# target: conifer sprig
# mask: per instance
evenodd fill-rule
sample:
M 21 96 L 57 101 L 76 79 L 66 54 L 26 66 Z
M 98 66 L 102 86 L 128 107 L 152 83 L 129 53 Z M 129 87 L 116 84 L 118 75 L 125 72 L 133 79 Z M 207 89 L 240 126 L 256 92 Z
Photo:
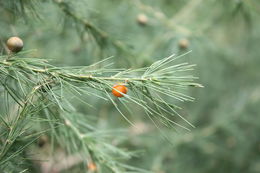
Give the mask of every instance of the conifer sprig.
M 26 52 L 15 55 L 0 57 L 0 70 L 1 84 L 6 92 L 18 106 L 16 111 L 18 115 L 9 114 L 1 117 L 1 123 L 10 129 L 9 133 L 2 129 L 3 133 L 4 144 L 1 148 L 1 160 L 4 160 L 3 164 L 17 155 L 23 152 L 24 148 L 22 148 L 8 156 L 9 150 L 18 139 L 22 135 L 26 133 L 34 136 L 42 132 L 33 133 L 28 129 L 29 121 L 37 121 L 37 116 L 44 114 L 45 121 L 48 124 L 51 134 L 58 142 L 62 146 L 66 148 L 72 154 L 82 151 L 83 157 L 82 161 L 88 163 L 93 161 L 108 168 L 114 172 L 123 172 L 129 170 L 136 172 L 144 172 L 122 164 L 112 158 L 111 154 L 118 158 L 123 158 L 127 159 L 133 156 L 132 154 L 122 150 L 106 142 L 109 136 L 114 137 L 106 131 L 101 131 L 92 126 L 89 119 L 80 115 L 74 107 L 70 99 L 71 95 L 73 95 L 87 105 L 93 107 L 89 102 L 80 98 L 84 95 L 95 97 L 109 101 L 110 100 L 123 117 L 131 124 L 134 125 L 128 117 L 129 103 L 135 104 L 141 107 L 152 122 L 159 129 L 161 124 L 174 129 L 177 126 L 187 129 L 186 127 L 176 122 L 175 116 L 180 118 L 192 126 L 189 122 L 182 117 L 176 110 L 180 108 L 173 103 L 169 103 L 167 98 L 173 98 L 177 101 L 193 101 L 194 99 L 181 91 L 189 86 L 198 87 L 202 87 L 200 84 L 194 83 L 195 77 L 185 74 L 193 69 L 194 65 L 189 65 L 188 63 L 174 64 L 175 60 L 183 56 L 177 56 L 173 55 L 155 62 L 149 67 L 137 69 L 113 69 L 109 58 L 89 66 L 65 67 L 57 67 L 50 64 L 45 59 L 27 58 Z M 117 102 L 110 93 L 113 85 L 123 83 L 130 89 L 128 94 L 120 93 L 125 96 Z M 9 121 L 11 116 L 17 120 L 10 125 Z M 52 112 L 55 106 L 57 111 Z M 27 142 L 29 146 L 32 141 Z M 98 138 L 94 137 L 97 133 Z M 122 102 L 122 106 L 118 104 Z M 87 124 L 80 124 L 84 122 Z
M 184 73 L 193 69 L 193 65 L 189 65 L 188 63 L 172 64 L 173 61 L 182 56 L 175 56 L 171 56 L 153 63 L 150 67 L 138 69 L 117 69 L 107 68 L 105 65 L 97 69 L 97 66 L 104 64 L 109 60 L 109 58 L 93 65 L 85 67 L 56 67 L 51 65 L 40 59 L 23 58 L 13 57 L 9 60 L 4 59 L 0 61 L 0 64 L 2 64 L 1 73 L 5 75 L 11 75 L 7 73 L 10 69 L 14 71 L 15 75 L 10 77 L 16 79 L 23 92 L 25 89 L 21 81 L 32 87 L 35 92 L 45 90 L 48 95 L 62 108 L 60 99 L 64 97 L 62 94 L 64 89 L 69 88 L 73 91 L 79 93 L 91 94 L 107 100 L 108 99 L 112 100 L 109 92 L 116 83 L 125 83 L 133 94 L 127 95 L 121 93 L 125 96 L 125 100 L 135 103 L 143 108 L 151 114 L 156 114 L 163 118 L 166 121 L 171 120 L 163 116 L 166 113 L 172 113 L 176 114 L 175 110 L 176 106 L 169 104 L 164 100 L 163 101 L 162 96 L 170 97 L 182 102 L 185 101 L 193 101 L 193 98 L 179 91 L 189 86 L 200 87 L 202 86 L 193 82 L 196 78 L 191 75 L 181 75 Z M 103 94 L 88 92 L 90 89 L 101 91 Z M 60 88 L 60 92 L 58 95 L 52 87 Z M 152 106 L 148 106 L 149 102 L 157 108 L 155 110 Z M 27 79 L 26 75 L 32 75 L 30 80 Z M 107 97 L 103 97 L 104 93 Z
M 99 28 L 89 21 L 87 20 L 83 17 L 78 15 L 75 11 L 75 9 L 71 8 L 70 3 L 67 2 L 62 0 L 53 0 L 53 1 L 66 15 L 74 20 L 76 24 L 83 26 L 85 31 L 87 31 L 90 33 L 101 48 L 111 45 L 115 47 L 119 51 L 123 52 L 127 52 L 127 54 L 132 54 L 129 50 L 127 46 L 122 42 L 113 38 L 107 33 L 103 30 Z

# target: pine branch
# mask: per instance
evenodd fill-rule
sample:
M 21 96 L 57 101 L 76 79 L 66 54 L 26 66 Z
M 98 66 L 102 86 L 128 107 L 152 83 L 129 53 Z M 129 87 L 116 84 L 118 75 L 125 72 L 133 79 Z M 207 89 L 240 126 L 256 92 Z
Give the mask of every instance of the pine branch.
M 100 132 L 92 127 L 83 133 L 78 129 L 82 129 L 78 124 L 76 119 L 70 120 L 69 116 L 64 116 L 68 113 L 70 114 L 74 111 L 66 105 L 74 106 L 70 103 L 68 92 L 77 95 L 91 95 L 106 100 L 110 100 L 123 117 L 131 124 L 134 124 L 127 118 L 126 114 L 110 95 L 113 85 L 119 83 L 124 83 L 133 94 L 128 94 L 120 93 L 125 97 L 119 101 L 125 106 L 131 102 L 141 107 L 156 127 L 160 129 L 159 122 L 166 126 L 175 128 L 176 125 L 182 128 L 189 129 L 174 121 L 172 116 L 176 115 L 192 126 L 192 125 L 179 114 L 175 110 L 180 108 L 172 103 L 167 102 L 163 97 L 170 97 L 180 101 L 193 101 L 193 98 L 183 93 L 179 92 L 189 86 L 198 87 L 202 87 L 201 85 L 193 82 L 196 78 L 191 75 L 182 75 L 193 69 L 193 65 L 187 63 L 171 64 L 177 59 L 183 56 L 171 56 L 155 62 L 149 67 L 137 69 L 114 69 L 110 67 L 109 58 L 89 66 L 69 67 L 58 67 L 51 65 L 44 59 L 24 58 L 27 53 L 10 56 L 2 56 L 0 60 L 0 77 L 13 81 L 18 84 L 18 90 L 13 90 L 11 85 L 6 83 L 2 83 L 8 93 L 18 105 L 22 108 L 19 115 L 17 116 L 17 120 L 22 121 L 44 110 L 51 129 L 58 141 L 72 141 L 59 144 L 64 145 L 73 153 L 77 152 L 80 150 L 84 151 L 85 160 L 89 163 L 94 160 L 99 164 L 103 164 L 114 172 L 124 172 L 124 169 L 131 169 L 120 164 L 110 156 L 106 154 L 111 152 L 125 159 L 132 157 L 131 154 L 121 150 L 108 143 L 104 143 L 101 134 L 107 136 L 106 132 Z M 13 143 L 2 146 L 3 157 Z M 100 138 L 96 139 L 89 136 L 91 131 L 95 132 L 93 134 L 99 133 Z M 59 109 L 64 113 L 53 112 L 49 108 L 54 106 Z M 61 128 L 56 128 L 56 123 L 66 124 Z M 23 126 L 14 124 L 15 127 L 25 127 L 26 123 Z M 11 141 L 15 141 L 18 136 L 14 136 Z M 104 151 L 100 150 L 100 146 L 103 146 Z M 68 139 L 61 139 L 65 137 L 66 135 Z M 95 92 L 89 90 L 93 88 Z M 34 101 L 39 99 L 39 103 Z M 5 125 L 9 123 L 4 121 Z M 6 138 L 11 139 L 11 137 Z
M 85 67 L 76 67 L 60 68 L 52 66 L 42 61 L 40 63 L 34 60 L 15 57 L 9 60 L 4 60 L 0 61 L 0 64 L 4 65 L 4 69 L 15 68 L 19 71 L 25 72 L 28 74 L 41 75 L 45 76 L 44 78 L 51 80 L 54 84 L 61 83 L 58 85 L 64 85 L 71 83 L 74 89 L 81 92 L 79 87 L 72 83 L 82 84 L 86 87 L 92 88 L 101 91 L 107 95 L 107 91 L 112 89 L 112 86 L 117 83 L 125 83 L 135 92 L 147 97 L 151 102 L 159 106 L 162 102 L 155 99 L 144 90 L 136 89 L 133 88 L 144 87 L 148 90 L 154 91 L 160 94 L 174 98 L 180 101 L 192 101 L 193 98 L 174 90 L 182 88 L 189 86 L 201 87 L 202 86 L 192 81 L 197 78 L 190 76 L 179 76 L 177 74 L 192 70 L 193 65 L 190 65 L 186 63 L 175 65 L 170 65 L 170 63 L 179 57 L 174 58 L 172 56 L 156 62 L 148 68 L 137 69 L 133 70 L 131 69 L 126 70 L 118 69 L 112 69 L 102 68 L 93 70 L 93 66 Z M 129 95 L 125 95 L 129 100 L 148 110 L 145 105 L 146 102 L 135 98 Z M 59 98 L 54 93 L 51 93 L 54 98 Z M 37 90 L 40 86 L 36 85 L 33 90 Z M 161 114 L 152 109 L 152 112 Z M 42 81 L 39 83 L 47 83 Z M 141 75 L 139 77 L 135 74 Z M 164 104 L 170 106 L 166 103 L 163 103 Z
M 101 46 L 106 44 L 107 42 L 115 47 L 119 50 L 123 52 L 128 52 L 126 53 L 131 54 L 128 49 L 126 45 L 120 41 L 119 40 L 115 40 L 109 36 L 109 34 L 104 31 L 85 19 L 79 16 L 75 13 L 74 14 L 73 9 L 71 9 L 68 3 L 63 1 L 64 0 L 53 0 L 54 3 L 58 5 L 59 9 L 60 7 L 64 13 L 68 16 L 69 16 L 77 22 L 84 26 L 85 29 L 91 31 L 91 32 L 99 45 Z

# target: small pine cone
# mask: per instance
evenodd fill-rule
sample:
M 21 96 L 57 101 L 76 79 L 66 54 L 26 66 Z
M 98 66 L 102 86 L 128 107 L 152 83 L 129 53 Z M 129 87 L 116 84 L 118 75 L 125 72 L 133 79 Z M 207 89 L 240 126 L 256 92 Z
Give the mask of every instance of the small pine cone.
M 47 142 L 48 144 L 48 137 L 45 135 L 44 135 L 40 136 L 40 138 L 38 140 L 38 145 L 40 148 L 44 147 Z
M 88 163 L 87 167 L 89 171 L 93 172 L 97 171 L 97 167 L 95 163 L 93 162 L 89 162 L 91 163 Z
M 139 14 L 137 17 L 137 23 L 142 26 L 143 26 L 147 25 L 148 21 L 148 17 L 144 14 Z
M 178 45 L 179 43 L 179 48 L 182 49 L 187 49 L 189 46 L 189 41 L 186 39 L 183 39 L 179 40 L 179 41 Z
M 20 52 L 23 48 L 23 41 L 18 37 L 10 37 L 7 41 L 6 46 L 7 44 L 8 49 L 12 52 L 16 53 Z

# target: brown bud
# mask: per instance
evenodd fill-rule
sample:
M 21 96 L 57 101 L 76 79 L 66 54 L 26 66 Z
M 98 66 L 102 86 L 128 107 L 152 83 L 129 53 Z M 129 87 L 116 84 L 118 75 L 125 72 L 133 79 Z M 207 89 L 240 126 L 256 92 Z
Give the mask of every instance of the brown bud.
M 186 39 L 183 39 L 179 40 L 179 48 L 182 49 L 187 49 L 189 46 L 189 41 Z
M 147 24 L 148 22 L 148 17 L 144 14 L 140 14 L 137 16 L 137 20 L 138 24 L 139 24 L 143 26 Z
M 6 46 L 7 44 L 8 49 L 12 52 L 16 53 L 22 50 L 23 48 L 23 41 L 18 37 L 10 37 L 7 41 Z
M 87 167 L 89 171 L 94 172 L 97 170 L 97 167 L 95 163 L 93 162 L 89 162 L 91 163 L 88 163 Z
M 44 135 L 40 136 L 40 138 L 38 140 L 38 145 L 41 149 L 42 146 L 43 148 L 45 144 L 48 143 L 48 137 L 45 135 Z

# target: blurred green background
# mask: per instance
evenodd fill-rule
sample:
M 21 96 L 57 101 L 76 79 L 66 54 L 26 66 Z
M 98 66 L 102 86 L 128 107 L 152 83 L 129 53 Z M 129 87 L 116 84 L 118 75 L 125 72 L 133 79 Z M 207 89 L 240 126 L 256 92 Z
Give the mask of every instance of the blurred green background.
M 147 0 L 141 1 L 131 0 L 89 0 L 71 1 L 70 4 L 75 13 L 83 17 L 108 34 L 112 41 L 97 43 L 93 36 L 93 32 L 84 32 L 84 28 L 72 19 L 64 14 L 52 1 L 39 1 L 24 7 L 26 12 L 13 0 L 8 3 L 0 0 L 0 38 L 2 43 L 11 36 L 18 35 L 22 38 L 25 44 L 25 50 L 36 49 L 32 56 L 51 58 L 51 63 L 59 66 L 76 65 L 88 65 L 108 57 L 112 55 L 116 67 L 129 68 L 135 68 L 149 65 L 153 62 L 174 53 L 179 55 L 190 50 L 193 51 L 180 60 L 197 64 L 194 75 L 199 77 L 198 82 L 204 85 L 203 89 L 189 89 L 189 94 L 197 99 L 194 103 L 176 103 L 184 108 L 180 113 L 197 127 L 188 132 L 183 130 L 179 132 L 162 128 L 162 132 L 170 136 L 171 142 L 165 140 L 159 130 L 154 127 L 151 122 L 145 119 L 142 110 L 136 110 L 135 114 L 130 117 L 140 130 L 133 129 L 119 114 L 112 105 L 97 98 L 89 98 L 88 101 L 98 106 L 96 110 L 87 108 L 79 104 L 78 108 L 82 113 L 97 116 L 100 120 L 97 125 L 101 128 L 112 127 L 129 128 L 129 137 L 122 146 L 132 150 L 141 150 L 140 156 L 127 161 L 132 165 L 159 173 L 198 173 L 209 172 L 213 173 L 226 172 L 256 173 L 260 171 L 260 56 L 260 2 L 256 0 L 211 0 L 207 1 L 197 0 Z M 146 15 L 147 19 L 144 24 L 140 24 L 140 14 Z M 122 50 L 111 42 L 118 42 L 123 44 L 126 49 Z M 79 168 L 75 167 L 73 172 L 80 172 Z M 181 45 L 184 39 L 185 45 Z

